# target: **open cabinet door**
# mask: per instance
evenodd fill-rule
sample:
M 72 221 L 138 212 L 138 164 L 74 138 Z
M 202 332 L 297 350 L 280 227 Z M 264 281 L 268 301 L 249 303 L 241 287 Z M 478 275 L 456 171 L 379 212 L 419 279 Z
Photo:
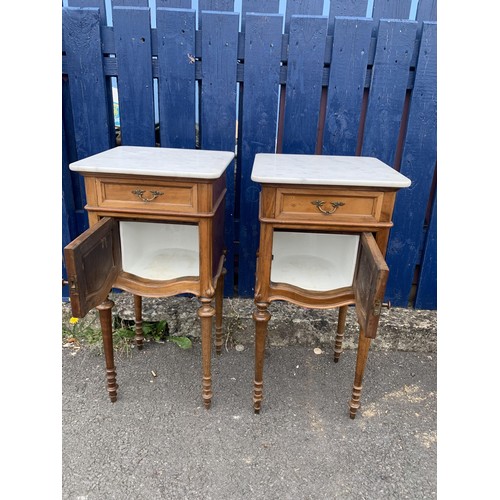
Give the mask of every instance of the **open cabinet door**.
M 360 252 L 354 280 L 354 290 L 356 305 L 356 311 L 359 323 L 367 338 L 375 338 L 376 334 L 389 271 L 389 269 L 372 234 L 366 232 L 361 234 L 360 241 Z
M 121 253 L 118 220 L 111 218 L 104 218 L 87 230 L 65 247 L 64 252 L 70 292 L 70 298 L 73 317 L 83 318 L 90 310 L 103 302 L 111 289 L 122 266 L 121 261 Z

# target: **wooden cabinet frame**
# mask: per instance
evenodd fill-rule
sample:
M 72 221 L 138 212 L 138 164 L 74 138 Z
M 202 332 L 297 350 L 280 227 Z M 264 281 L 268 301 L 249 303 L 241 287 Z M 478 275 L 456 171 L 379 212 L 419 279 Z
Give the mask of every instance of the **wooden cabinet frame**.
M 382 303 L 389 271 L 384 259 L 387 246 L 396 193 L 397 189 L 377 187 L 263 184 L 260 197 L 260 239 L 257 263 L 255 295 L 256 308 L 253 315 L 255 323 L 255 373 L 253 397 L 254 413 L 260 413 L 263 397 L 263 374 L 265 343 L 268 323 L 271 318 L 268 308 L 272 301 L 287 301 L 303 307 L 318 309 L 340 308 L 335 342 L 334 361 L 338 362 L 341 353 L 348 305 L 354 305 L 360 328 L 355 377 L 350 404 L 350 417 L 354 418 L 360 405 L 361 385 L 371 340 L 376 337 Z M 359 250 L 352 286 L 326 291 L 310 291 L 285 283 L 275 283 L 271 281 L 273 239 L 274 231 L 280 230 L 354 234 L 359 235 Z M 315 200 L 332 200 L 331 209 L 322 211 L 315 204 Z M 339 209 L 335 208 L 334 202 L 339 203 Z
M 219 178 L 176 177 L 115 173 L 79 172 L 84 175 L 90 228 L 67 246 L 64 251 L 68 276 L 72 312 L 74 317 L 84 317 L 92 307 L 99 311 L 106 362 L 107 390 L 112 403 L 117 399 L 116 371 L 114 362 L 112 336 L 112 308 L 114 304 L 107 296 L 112 288 L 122 289 L 134 294 L 134 303 L 137 347 L 141 349 L 143 345 L 142 316 L 142 297 L 166 297 L 181 294 L 191 294 L 196 296 L 200 303 L 198 314 L 201 325 L 202 357 L 202 398 L 206 409 L 210 408 L 213 394 L 211 377 L 212 319 L 215 315 L 215 346 L 217 355 L 222 353 L 222 312 L 225 251 L 224 246 L 224 212 L 226 189 L 225 167 Z M 119 227 L 121 221 L 127 221 L 188 224 L 197 226 L 199 246 L 199 273 L 195 276 L 180 276 L 166 281 L 143 278 L 127 272 L 122 267 L 120 234 Z M 169 154 L 166 150 L 159 153 Z M 150 150 L 144 150 L 147 156 Z

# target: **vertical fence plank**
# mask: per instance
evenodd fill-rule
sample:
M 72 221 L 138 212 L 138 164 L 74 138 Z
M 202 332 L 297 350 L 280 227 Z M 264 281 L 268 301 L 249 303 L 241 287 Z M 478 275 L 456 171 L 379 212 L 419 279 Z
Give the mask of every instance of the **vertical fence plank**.
M 118 68 L 118 93 L 120 117 L 121 141 L 122 145 L 155 146 L 155 124 L 153 90 L 150 19 L 149 8 L 135 7 L 113 7 L 113 15 L 115 46 Z
M 356 17 L 366 17 L 367 8 L 368 0 L 330 0 L 329 16 L 332 22 L 333 22 L 335 16 L 340 16 L 347 17 L 345 16 Z
M 405 20 L 409 19 L 410 10 L 411 8 L 412 0 L 374 0 L 372 18 L 377 21 L 381 19 L 400 19 Z
M 63 33 L 67 62 L 67 68 L 74 123 L 74 129 L 77 155 L 79 159 L 104 151 L 110 147 L 105 78 L 103 67 L 103 59 L 101 51 L 100 20 L 98 9 L 84 9 L 67 7 L 63 9 Z
M 200 119 L 201 149 L 235 151 L 236 137 L 236 82 L 239 17 L 238 13 L 202 12 L 201 17 L 203 24 L 202 37 L 202 73 Z M 225 243 L 228 251 L 226 264 L 227 272 L 225 283 L 225 296 L 232 296 L 234 292 L 234 211 L 235 204 L 234 167 L 233 161 L 227 170 L 227 189 L 225 211 Z
M 353 17 L 366 17 L 367 7 L 368 0 L 331 0 L 329 11 L 328 34 L 332 35 L 334 31 L 335 17 L 340 16 L 344 17 L 348 16 Z
M 419 23 L 418 32 L 418 37 L 420 37 L 423 25 L 423 21 L 430 21 L 437 22 L 437 0 L 419 0 L 416 15 L 416 19 Z
M 279 13 L 279 0 L 242 0 L 242 18 L 241 22 L 242 26 L 241 30 L 243 33 L 246 29 L 246 16 L 248 12 L 257 13 Z
M 195 10 L 179 10 L 158 8 L 156 12 L 156 21 L 158 41 L 158 58 L 159 76 L 158 80 L 159 96 L 160 141 L 161 147 L 186 148 L 195 148 L 196 141 L 195 132 L 195 66 L 194 62 L 196 14 Z
M 285 17 L 285 33 L 289 33 L 290 24 L 292 16 L 297 15 L 303 16 L 308 15 L 320 16 L 323 12 L 323 0 L 287 0 L 286 4 Z
M 366 156 L 373 156 L 392 166 L 394 162 L 404 103 L 409 76 L 409 67 L 413 52 L 416 32 L 417 23 L 413 21 L 401 21 L 381 20 L 379 26 L 377 42 L 364 133 L 364 139 L 361 153 Z
M 423 254 L 423 258 L 420 275 L 421 277 L 418 286 L 415 301 L 415 308 L 420 309 L 428 309 L 433 310 L 437 309 L 437 195 L 434 200 L 428 232 Z
M 78 157 L 76 149 L 73 114 L 71 101 L 68 75 L 64 74 L 62 80 L 62 114 L 63 130 L 65 137 L 65 150 L 67 157 L 67 162 L 66 167 L 63 166 L 63 175 L 66 174 L 68 178 L 68 182 L 62 184 L 63 192 L 67 199 L 73 200 L 72 207 L 68 207 L 68 215 L 75 224 L 76 232 L 75 236 L 86 229 L 88 226 L 88 218 L 83 207 L 86 203 L 84 179 L 75 172 L 69 171 L 69 163 L 76 161 Z
M 202 30 L 202 22 L 203 16 L 200 14 L 204 11 L 213 11 L 234 12 L 234 0 L 199 0 L 198 5 L 198 21 L 199 29 Z
M 63 182 L 62 197 L 62 276 L 63 281 L 67 279 L 67 274 L 64 259 L 64 254 L 63 250 L 66 245 L 69 244 L 76 235 L 76 230 L 74 222 L 74 215 L 75 209 L 71 189 L 71 180 L 69 174 L 66 138 L 65 130 L 63 124 L 62 129 L 62 180 Z M 63 300 L 67 300 L 69 296 L 69 289 L 67 285 L 64 285 L 62 291 Z
M 63 215 L 63 245 L 70 242 L 75 237 L 78 235 L 75 217 L 76 206 L 72 190 L 72 185 L 71 172 L 69 169 L 69 165 L 67 144 L 65 127 L 63 123 L 62 130 L 62 181 L 63 203 L 65 211 Z
M 106 27 L 107 14 L 106 16 L 105 0 L 68 0 L 68 7 L 85 7 L 98 8 L 100 13 L 101 19 L 101 25 Z
M 84 182 L 81 176 L 69 170 L 69 162 L 95 154 L 110 148 L 114 134 L 113 122 L 109 120 L 111 105 L 103 65 L 103 58 L 101 50 L 101 34 L 100 27 L 106 24 L 104 2 L 97 0 L 91 1 L 73 0 L 62 11 L 63 45 L 66 55 L 67 80 L 63 85 L 64 118 L 63 137 L 62 191 L 63 247 L 88 227 L 88 216 L 84 208 L 86 201 Z M 63 278 L 66 278 L 64 260 L 62 264 Z M 63 294 L 68 295 L 67 287 L 63 287 Z M 91 6 L 100 8 L 80 8 Z
M 100 16 L 100 23 L 102 27 L 106 27 L 108 23 L 111 24 L 111 14 L 106 9 L 106 4 L 105 0 L 68 0 L 68 7 L 85 7 L 98 8 Z M 113 106 L 113 98 L 111 84 L 111 80 L 108 76 L 106 79 L 106 86 L 108 110 L 108 123 L 112 126 L 109 128 L 110 140 L 110 146 L 112 147 L 115 143 L 114 117 Z M 81 176 L 77 176 L 82 180 Z
M 112 0 L 112 4 L 113 8 L 116 7 L 142 7 L 147 8 L 148 6 L 148 0 Z
M 100 15 L 100 23 L 102 27 L 106 27 L 108 23 L 111 24 L 111 13 L 107 12 L 105 0 L 68 0 L 68 7 L 85 7 L 98 8 Z M 113 95 L 112 91 L 111 78 L 107 77 L 105 81 L 107 97 L 107 102 L 108 122 L 111 126 L 109 127 L 110 141 L 110 147 L 114 146 L 115 142 L 114 116 L 113 103 Z M 81 184 L 83 190 L 83 180 L 82 176 L 78 176 Z
M 287 73 L 283 142 L 282 153 L 315 154 L 322 87 L 322 80 L 326 42 L 327 18 L 318 16 L 293 16 L 290 25 L 289 49 Z
M 185 9 L 191 9 L 192 5 L 192 0 L 156 0 L 156 5 L 157 9 L 160 8 Z
M 234 0 L 199 0 L 199 12 L 206 11 L 219 11 L 234 12 Z
M 437 61 L 437 25 L 433 23 L 424 23 L 413 90 L 411 100 L 407 131 L 404 147 L 400 172 L 412 180 L 412 185 L 398 193 L 393 217 L 394 227 L 391 232 L 387 254 L 387 261 L 391 269 L 391 273 L 387 286 L 386 297 L 396 306 L 407 307 L 415 269 L 420 257 L 421 230 L 424 224 L 437 156 L 437 87 L 436 83 Z
M 265 152 L 274 154 L 277 129 L 277 120 L 279 93 L 281 50 L 283 15 L 266 15 L 249 14 L 247 18 L 245 42 L 245 63 L 243 103 L 243 112 L 239 119 L 242 121 L 241 154 L 239 161 L 241 180 L 239 252 L 239 261 L 243 264 L 239 266 L 238 283 L 238 294 L 243 297 L 253 297 L 255 281 L 255 265 L 259 236 L 258 210 L 259 194 L 259 186 L 250 180 L 255 154 Z
M 416 19 L 418 21 L 437 21 L 437 0 L 419 0 L 417 8 Z
M 369 18 L 337 17 L 335 21 L 332 56 L 329 79 L 326 114 L 323 141 L 323 154 L 355 155 L 356 151 L 366 75 L 373 23 Z
M 79 8 L 67 7 L 62 10 L 63 32 L 63 41 L 66 54 L 66 63 L 68 83 L 67 88 L 69 92 L 71 105 L 71 113 L 65 113 L 65 120 L 73 120 L 68 129 L 72 131 L 72 137 L 67 137 L 67 141 L 74 143 L 76 157 L 68 160 L 73 161 L 99 153 L 110 148 L 111 126 L 109 120 L 106 82 L 104 73 L 100 31 L 101 19 L 99 10 L 94 8 Z M 79 235 L 88 227 L 88 216 L 84 209 L 86 200 L 83 177 L 70 173 L 75 198 L 75 213 L 76 230 Z M 64 198 L 68 200 L 73 196 L 67 191 Z

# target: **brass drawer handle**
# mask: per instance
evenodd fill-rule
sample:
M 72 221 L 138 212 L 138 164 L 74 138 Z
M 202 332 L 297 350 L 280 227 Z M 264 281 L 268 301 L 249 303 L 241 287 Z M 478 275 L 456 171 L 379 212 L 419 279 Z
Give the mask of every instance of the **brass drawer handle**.
M 138 190 L 133 190 L 132 193 L 139 197 L 142 201 L 146 202 L 150 202 L 157 198 L 159 196 L 164 194 L 165 193 L 158 191 L 154 190 L 148 191 L 153 195 L 149 198 L 145 198 L 143 195 L 145 192 L 145 190 L 141 190 L 137 189 Z
M 337 202 L 335 201 L 330 203 L 332 207 L 332 210 L 324 210 L 323 205 L 327 202 L 319 200 L 315 200 L 315 201 L 310 202 L 317 207 L 320 212 L 326 215 L 330 215 L 334 213 L 337 209 L 338 207 L 346 205 L 345 204 L 344 202 Z

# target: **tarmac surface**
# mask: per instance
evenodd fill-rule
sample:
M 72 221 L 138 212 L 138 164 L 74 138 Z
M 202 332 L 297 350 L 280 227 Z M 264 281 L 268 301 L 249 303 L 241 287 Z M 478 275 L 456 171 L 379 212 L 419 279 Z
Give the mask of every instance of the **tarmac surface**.
M 246 344 L 240 352 L 231 343 L 220 356 L 213 355 L 212 374 L 214 395 L 210 411 L 203 407 L 201 396 L 201 345 L 195 340 L 191 349 L 183 350 L 173 343 L 147 343 L 142 351 L 133 349 L 130 355 L 115 355 L 118 387 L 118 402 L 110 403 L 105 386 L 104 357 L 95 349 L 62 349 L 62 498 L 71 500 L 148 499 L 226 500 L 254 499 L 279 500 L 296 499 L 436 499 L 437 480 L 436 475 L 436 353 L 393 350 L 372 350 L 369 355 L 358 414 L 354 420 L 349 419 L 348 407 L 354 375 L 356 352 L 347 348 L 337 363 L 333 363 L 333 349 L 327 347 L 318 355 L 310 345 L 269 346 L 266 351 L 264 374 L 264 400 L 260 415 L 254 414 L 252 406 L 253 348 Z

